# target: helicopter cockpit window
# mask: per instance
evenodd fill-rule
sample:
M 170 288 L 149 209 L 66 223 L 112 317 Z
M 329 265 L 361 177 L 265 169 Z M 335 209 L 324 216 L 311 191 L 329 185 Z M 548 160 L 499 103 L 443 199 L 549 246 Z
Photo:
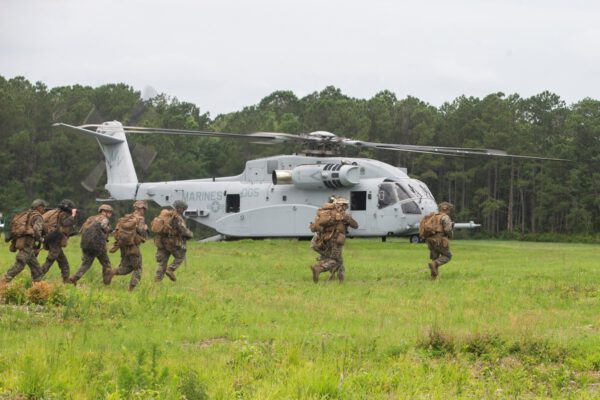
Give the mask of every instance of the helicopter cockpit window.
M 405 188 L 398 183 L 396 183 L 396 191 L 399 201 L 405 200 L 410 198 L 411 197 Z
M 423 197 L 421 193 L 417 190 L 410 184 L 408 184 L 408 186 L 411 192 L 415 194 L 413 195 L 416 195 L 416 197 Z
M 390 206 L 398 201 L 395 188 L 393 183 L 383 183 L 379 185 L 378 202 L 378 208 L 384 208 Z

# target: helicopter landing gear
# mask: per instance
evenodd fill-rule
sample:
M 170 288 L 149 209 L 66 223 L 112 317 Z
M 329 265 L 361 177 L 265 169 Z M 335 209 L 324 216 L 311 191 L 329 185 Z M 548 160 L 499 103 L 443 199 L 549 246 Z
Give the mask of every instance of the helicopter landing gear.
M 409 238 L 409 242 L 413 244 L 420 243 L 421 241 L 419 235 L 411 235 Z

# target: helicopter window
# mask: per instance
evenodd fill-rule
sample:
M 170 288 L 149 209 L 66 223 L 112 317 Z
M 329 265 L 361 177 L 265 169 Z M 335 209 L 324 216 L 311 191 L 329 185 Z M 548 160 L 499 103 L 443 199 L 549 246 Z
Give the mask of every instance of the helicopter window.
M 422 197 L 420 193 L 416 190 L 415 189 L 412 185 L 408 184 L 409 189 L 415 194 L 419 196 L 420 197 Z
M 403 203 L 401 206 L 402 210 L 404 214 L 421 214 L 421 211 L 419 207 L 414 201 L 409 201 L 411 202 Z
M 350 209 L 353 210 L 366 210 L 366 191 L 354 191 L 350 192 Z
M 236 213 L 240 211 L 240 195 L 238 194 L 230 194 L 226 195 L 226 212 L 229 213 Z
M 396 192 L 398 197 L 400 201 L 408 199 L 411 197 L 405 188 L 398 183 L 396 183 Z
M 428 188 L 423 185 L 419 185 L 423 191 L 426 195 L 426 197 L 433 198 L 432 194 L 431 193 L 428 189 Z
M 383 183 L 379 185 L 378 202 L 378 208 L 384 208 L 393 204 L 398 201 L 396 194 L 395 187 L 394 189 L 394 184 L 390 183 Z

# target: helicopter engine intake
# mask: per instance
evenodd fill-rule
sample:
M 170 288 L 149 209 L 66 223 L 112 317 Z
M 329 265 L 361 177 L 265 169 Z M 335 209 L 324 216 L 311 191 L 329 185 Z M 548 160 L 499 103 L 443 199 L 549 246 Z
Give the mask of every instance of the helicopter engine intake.
M 323 165 L 302 165 L 290 170 L 275 170 L 272 174 L 272 180 L 274 185 L 282 185 L 291 184 L 300 189 L 314 189 L 350 187 L 358 184 L 360 180 L 358 165 L 338 164 L 325 164 Z

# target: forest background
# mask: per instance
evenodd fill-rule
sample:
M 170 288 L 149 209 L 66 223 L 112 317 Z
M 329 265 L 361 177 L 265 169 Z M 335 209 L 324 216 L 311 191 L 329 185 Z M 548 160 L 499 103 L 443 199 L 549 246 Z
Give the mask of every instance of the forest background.
M 242 133 L 265 131 L 296 133 L 323 130 L 354 139 L 378 142 L 461 147 L 482 147 L 504 150 L 512 154 L 565 158 L 571 162 L 550 162 L 505 158 L 468 158 L 367 150 L 349 151 L 344 155 L 375 158 L 393 165 L 407 168 L 409 174 L 427 184 L 438 201 L 449 201 L 455 204 L 455 220 L 480 222 L 483 228 L 474 235 L 541 240 L 600 241 L 596 234 L 600 227 L 600 101 L 588 97 L 568 106 L 557 94 L 546 92 L 527 98 L 514 94 L 493 93 L 483 98 L 461 96 L 436 108 L 414 97 L 399 99 L 391 91 L 383 91 L 368 99 L 351 98 L 332 86 L 300 98 L 290 91 L 275 91 L 256 104 L 214 118 L 193 104 L 162 93 L 144 101 L 140 92 L 125 84 L 109 84 L 94 88 L 80 85 L 50 88 L 40 82 L 33 83 L 22 77 L 8 79 L 0 77 L 0 213 L 25 207 L 35 198 L 44 198 L 53 205 L 65 197 L 74 200 L 84 216 L 94 212 L 97 205 L 95 199 L 108 197 L 102 179 L 94 192 L 87 192 L 80 183 L 103 158 L 94 140 L 51 128 L 54 122 L 74 124 L 115 120 L 132 125 Z M 140 143 L 158 150 L 156 160 L 148 167 L 136 165 L 139 181 L 162 181 L 236 175 L 242 171 L 246 160 L 301 150 L 300 148 L 251 145 L 228 139 L 179 137 L 155 135 L 132 135 L 128 138 L 131 148 Z M 125 211 L 131 204 L 119 205 Z

